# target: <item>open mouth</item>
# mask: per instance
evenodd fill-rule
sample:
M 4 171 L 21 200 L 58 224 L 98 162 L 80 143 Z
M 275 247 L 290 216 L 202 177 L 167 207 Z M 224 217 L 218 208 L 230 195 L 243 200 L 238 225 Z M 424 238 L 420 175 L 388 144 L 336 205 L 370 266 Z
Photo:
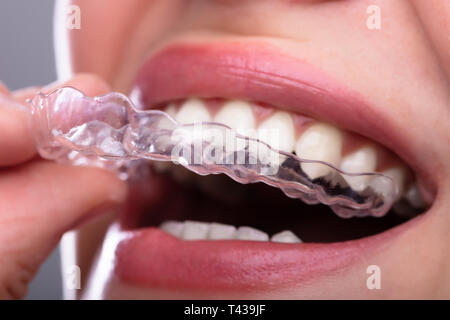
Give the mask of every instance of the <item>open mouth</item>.
M 158 189 L 159 196 L 147 204 L 149 198 L 143 195 L 142 204 L 149 207 L 132 210 L 137 214 L 125 216 L 128 228 L 158 227 L 177 238 L 188 240 L 246 240 L 291 243 L 306 242 L 331 242 L 351 240 L 379 233 L 417 214 L 425 206 L 418 192 L 418 188 L 413 175 L 404 163 L 393 154 L 380 145 L 349 132 L 344 132 L 336 127 L 285 111 L 280 111 L 273 107 L 239 100 L 213 99 L 191 99 L 171 103 L 164 110 L 180 123 L 215 122 L 227 125 L 243 135 L 255 137 L 284 152 L 300 154 L 305 158 L 318 160 L 330 163 L 347 172 L 379 172 L 391 177 L 398 187 L 398 192 L 394 212 L 383 219 L 343 219 L 338 217 L 325 205 L 309 206 L 296 199 L 288 198 L 279 190 L 259 183 L 247 185 L 240 184 L 223 175 L 199 176 L 181 166 L 167 162 L 156 162 L 151 165 L 152 176 L 150 189 Z M 320 165 L 303 163 L 302 170 L 312 179 L 325 178 L 331 169 Z M 347 183 L 355 190 L 363 190 L 369 185 L 371 176 L 346 176 Z
M 199 176 L 178 165 L 166 162 L 150 163 L 150 178 L 132 185 L 129 202 L 121 218 L 121 226 L 129 236 L 118 244 L 116 252 L 116 273 L 124 282 L 152 287 L 210 289 L 253 289 L 283 285 L 339 269 L 363 255 L 369 254 L 403 228 L 395 228 L 425 211 L 427 201 L 423 200 L 422 186 L 411 168 L 386 146 L 374 141 L 384 141 L 388 135 L 395 136 L 395 130 L 386 123 L 385 132 L 378 132 L 379 125 L 373 124 L 384 119 L 381 115 L 378 119 L 371 109 L 364 110 L 358 100 L 307 68 L 300 73 L 308 79 L 299 79 L 297 85 L 291 74 L 283 74 L 283 70 L 289 70 L 286 60 L 277 65 L 278 74 L 260 70 L 249 62 L 255 63 L 254 52 L 247 62 L 249 46 L 237 53 L 221 49 L 219 55 L 214 46 L 186 47 L 181 46 L 152 58 L 143 68 L 133 94 L 136 102 L 142 106 L 162 109 L 182 123 L 209 121 L 223 123 L 240 133 L 265 141 L 278 150 L 299 154 L 304 158 L 325 161 L 347 172 L 380 172 L 392 178 L 399 188 L 394 209 L 382 218 L 363 218 L 343 219 L 337 216 L 325 205 L 307 205 L 299 200 L 286 197 L 280 190 L 260 183 L 247 185 L 240 184 L 223 175 Z M 303 164 L 302 170 L 312 179 L 327 176 L 326 168 L 311 164 Z M 347 182 L 354 190 L 363 190 L 369 182 L 368 177 L 347 177 Z M 229 64 L 234 55 L 238 56 L 239 66 Z M 214 68 L 208 62 L 210 58 L 219 63 Z M 266 133 L 277 131 L 276 140 Z M 396 145 L 396 139 L 387 139 L 392 147 Z M 266 60 L 271 58 L 266 52 L 261 55 Z

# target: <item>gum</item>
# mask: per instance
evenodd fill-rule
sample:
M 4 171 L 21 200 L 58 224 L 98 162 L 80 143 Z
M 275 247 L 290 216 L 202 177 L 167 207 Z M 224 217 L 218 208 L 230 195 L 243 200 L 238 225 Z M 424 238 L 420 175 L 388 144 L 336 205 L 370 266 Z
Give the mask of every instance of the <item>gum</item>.
M 223 124 L 210 122 L 194 124 L 179 124 L 170 115 L 158 110 L 137 110 L 126 96 L 114 92 L 102 96 L 91 98 L 74 88 L 63 87 L 47 95 L 39 93 L 29 103 L 31 114 L 31 128 L 38 151 L 43 158 L 73 165 L 94 166 L 113 170 L 119 174 L 122 179 L 130 179 L 137 175 L 148 160 L 157 161 L 173 161 L 200 175 L 215 174 L 224 174 L 241 183 L 249 183 L 262 182 L 281 189 L 288 197 L 297 198 L 309 204 L 323 203 L 330 206 L 337 215 L 344 218 L 369 216 L 380 217 L 385 215 L 392 206 L 398 190 L 392 179 L 378 172 L 355 173 L 346 173 L 328 163 L 311 159 L 302 159 L 301 156 L 278 151 L 261 141 L 243 136 Z M 311 180 L 301 169 L 301 163 L 313 163 L 331 168 L 327 176 Z M 344 175 L 355 176 L 363 175 L 370 176 L 370 182 L 367 188 L 361 191 L 352 190 L 345 181 Z

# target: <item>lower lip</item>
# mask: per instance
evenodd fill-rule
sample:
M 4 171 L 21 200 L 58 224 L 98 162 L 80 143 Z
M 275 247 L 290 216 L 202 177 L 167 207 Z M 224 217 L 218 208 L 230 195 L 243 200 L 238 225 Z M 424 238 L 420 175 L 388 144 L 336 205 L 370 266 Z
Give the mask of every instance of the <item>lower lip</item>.
M 120 242 L 116 249 L 115 273 L 122 282 L 133 285 L 154 288 L 194 290 L 219 290 L 242 291 L 279 289 L 317 280 L 326 275 L 342 273 L 342 270 L 356 264 L 364 256 L 370 255 L 400 233 L 408 229 L 421 218 L 417 218 L 378 235 L 352 241 L 322 244 L 313 243 L 285 244 L 266 242 L 229 240 L 217 241 L 200 240 L 196 241 L 182 241 L 156 228 L 149 228 L 133 232 L 131 236 Z

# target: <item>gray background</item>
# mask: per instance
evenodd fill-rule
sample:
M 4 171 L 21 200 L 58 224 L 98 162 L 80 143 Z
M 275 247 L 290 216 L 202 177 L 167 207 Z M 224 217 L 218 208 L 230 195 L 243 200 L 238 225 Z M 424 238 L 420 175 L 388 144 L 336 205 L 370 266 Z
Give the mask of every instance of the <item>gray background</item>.
M 56 80 L 56 75 L 54 59 L 52 25 L 54 0 L 0 0 L 0 79 L 12 90 L 28 86 L 46 84 Z M 61 299 L 62 291 L 59 250 L 55 250 L 41 268 L 39 273 L 30 286 L 27 299 Z

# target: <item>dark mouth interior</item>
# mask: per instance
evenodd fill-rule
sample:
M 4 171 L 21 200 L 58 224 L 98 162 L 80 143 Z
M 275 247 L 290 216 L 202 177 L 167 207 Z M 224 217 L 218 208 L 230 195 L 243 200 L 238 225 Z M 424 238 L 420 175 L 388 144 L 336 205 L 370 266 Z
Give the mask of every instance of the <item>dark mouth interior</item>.
M 135 229 L 158 226 L 163 222 L 169 220 L 184 221 L 188 220 L 206 222 L 218 222 L 238 226 L 251 226 L 272 235 L 283 230 L 291 230 L 304 242 L 326 243 L 331 242 L 338 242 L 357 239 L 380 233 L 408 220 L 391 212 L 381 218 L 372 217 L 344 219 L 336 216 L 327 205 L 308 205 L 299 200 L 286 197 L 281 190 L 259 183 L 247 185 L 242 185 L 223 175 L 213 175 L 202 177 L 195 175 L 195 184 L 191 181 L 180 183 L 176 181 L 168 174 L 158 174 L 153 172 L 151 178 L 144 183 L 140 182 L 132 185 L 132 191 L 122 222 L 126 229 Z

